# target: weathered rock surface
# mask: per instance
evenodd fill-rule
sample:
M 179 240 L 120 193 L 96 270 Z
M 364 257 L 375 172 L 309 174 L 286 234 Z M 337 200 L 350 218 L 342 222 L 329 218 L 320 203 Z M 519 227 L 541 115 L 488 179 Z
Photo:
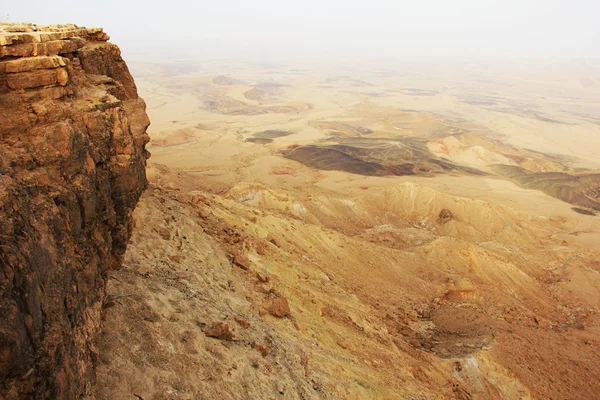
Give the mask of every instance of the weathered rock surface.
M 267 306 L 267 311 L 272 315 L 276 317 L 281 318 L 285 317 L 289 315 L 291 311 L 288 302 L 286 298 L 280 295 L 275 295 L 270 301 Z
M 215 338 L 223 340 L 230 340 L 233 338 L 233 334 L 229 329 L 229 325 L 225 323 L 221 322 L 216 322 L 207 328 L 205 332 L 206 336 Z
M 109 37 L 100 29 L 89 29 L 68 25 L 42 27 L 30 24 L 0 24 L 0 398 L 78 398 L 87 393 L 94 380 L 93 363 L 97 355 L 92 340 L 99 329 L 108 271 L 119 268 L 131 231 L 131 214 L 146 185 L 145 164 L 149 154 L 144 148 L 148 140 L 146 129 L 149 124 L 143 100 L 138 97 L 136 87 L 117 46 L 106 42 Z

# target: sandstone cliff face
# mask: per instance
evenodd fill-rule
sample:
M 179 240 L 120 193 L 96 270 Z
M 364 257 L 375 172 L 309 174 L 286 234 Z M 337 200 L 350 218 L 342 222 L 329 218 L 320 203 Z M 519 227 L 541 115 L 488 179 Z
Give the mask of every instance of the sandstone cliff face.
M 110 38 L 100 29 L 86 29 L 71 25 L 41 27 L 27 24 L 0 24 L 0 398 L 75 398 L 87 392 L 94 379 L 93 364 L 96 354 L 92 340 L 99 327 L 102 306 L 106 296 L 106 280 L 108 271 L 119 267 L 131 233 L 131 213 L 147 184 L 145 172 L 148 117 L 145 112 L 145 103 L 137 95 L 136 87 L 117 46 L 106 42 Z

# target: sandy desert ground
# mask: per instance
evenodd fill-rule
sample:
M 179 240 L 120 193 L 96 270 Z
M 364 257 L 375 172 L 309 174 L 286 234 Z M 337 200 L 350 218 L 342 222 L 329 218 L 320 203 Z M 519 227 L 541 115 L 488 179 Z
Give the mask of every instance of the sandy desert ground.
M 161 63 L 129 62 L 152 121 L 149 175 L 151 186 L 135 213 L 136 225 L 123 270 L 114 272 L 109 288 L 116 301 L 107 313 L 105 330 L 98 341 L 102 356 L 96 393 L 98 398 L 187 399 L 263 398 L 426 399 L 593 399 L 600 393 L 600 128 L 600 67 L 583 63 L 548 66 L 369 64 L 342 66 L 217 63 L 182 60 Z

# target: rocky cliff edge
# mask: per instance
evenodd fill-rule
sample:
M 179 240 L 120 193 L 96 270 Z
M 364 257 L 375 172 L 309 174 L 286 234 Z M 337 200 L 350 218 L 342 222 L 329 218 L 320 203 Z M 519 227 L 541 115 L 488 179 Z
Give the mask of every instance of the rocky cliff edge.
M 106 42 L 110 38 L 100 29 L 87 29 L 72 25 L 38 26 L 30 24 L 0 24 L 0 398 L 75 398 L 87 393 L 94 379 L 93 364 L 97 355 L 92 339 L 100 327 L 108 270 L 119 268 L 132 228 L 131 214 L 147 183 L 145 171 L 148 118 L 143 100 L 138 97 L 134 81 L 116 45 Z

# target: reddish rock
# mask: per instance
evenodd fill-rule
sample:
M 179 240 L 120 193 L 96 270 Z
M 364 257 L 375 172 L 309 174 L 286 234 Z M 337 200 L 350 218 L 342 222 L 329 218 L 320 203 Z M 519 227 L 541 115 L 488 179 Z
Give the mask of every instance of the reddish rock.
M 181 256 L 179 255 L 172 255 L 167 257 L 174 262 L 178 264 L 181 262 Z
M 263 344 L 257 343 L 253 343 L 252 346 L 252 348 L 258 351 L 262 354 L 263 357 L 266 357 L 269 353 L 267 346 Z
M 259 273 L 256 274 L 258 281 L 262 283 L 268 283 L 270 279 L 268 275 L 259 272 Z
M 251 266 L 251 262 L 246 255 L 240 254 L 236 254 L 233 259 L 233 263 L 244 270 L 248 270 Z
M 272 315 L 281 318 L 288 316 L 291 312 L 287 299 L 281 295 L 277 295 L 272 298 L 268 304 L 267 311 Z
M 90 382 L 94 381 L 93 361 L 98 357 L 93 338 L 99 330 L 102 312 L 108 310 L 113 301 L 106 298 L 106 278 L 110 270 L 119 268 L 131 233 L 132 225 L 131 214 L 147 184 L 145 172 L 148 117 L 133 80 L 115 45 L 97 41 L 101 29 L 78 28 L 72 25 L 41 28 L 31 24 L 10 25 L 0 24 L 0 292 L 0 398 L 59 398 L 72 399 L 86 397 Z
M 265 255 L 266 250 L 264 244 L 261 242 L 259 242 L 256 247 L 256 250 L 257 254 L 261 255 Z
M 301 358 L 301 364 L 303 367 L 304 368 L 305 376 L 309 377 L 309 358 L 307 355 L 303 355 Z
M 242 328 L 246 329 L 250 327 L 251 325 L 251 323 L 246 320 L 236 317 L 235 316 L 235 320 Z
M 302 331 L 302 329 L 300 325 L 295 318 L 291 317 L 292 322 L 294 327 L 297 331 Z
M 349 347 L 348 343 L 342 340 L 338 341 L 337 340 L 336 344 L 343 349 L 347 350 Z
M 232 332 L 229 329 L 229 325 L 225 323 L 221 322 L 215 322 L 209 327 L 205 330 L 205 336 L 216 338 L 222 340 L 232 340 L 233 336 Z
M 549 327 L 550 325 L 548 321 L 537 317 L 533 317 L 533 318 L 535 322 L 541 329 L 545 329 Z
M 209 214 L 203 210 L 199 209 L 197 213 L 200 218 L 203 219 L 207 219 L 209 216 Z
M 266 362 L 264 364 L 265 370 L 267 375 L 270 375 L 272 372 L 272 365 L 270 363 Z

